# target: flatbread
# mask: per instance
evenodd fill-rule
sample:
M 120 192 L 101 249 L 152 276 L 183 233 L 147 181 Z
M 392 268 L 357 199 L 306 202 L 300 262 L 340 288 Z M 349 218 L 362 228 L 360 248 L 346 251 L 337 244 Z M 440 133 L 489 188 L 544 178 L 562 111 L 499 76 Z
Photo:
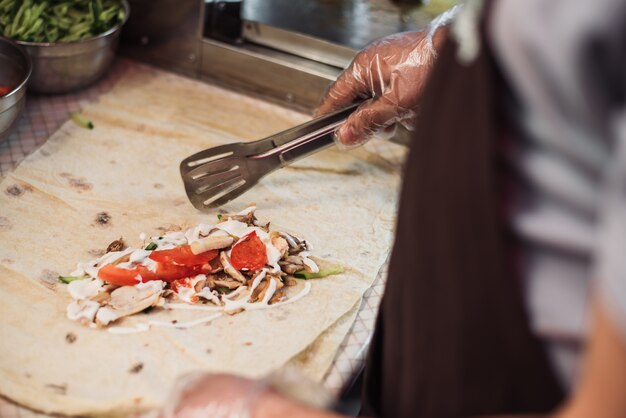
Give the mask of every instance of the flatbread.
M 313 381 L 318 382 L 322 381 L 333 363 L 339 347 L 343 341 L 345 336 L 353 325 L 361 304 L 359 300 L 352 308 L 327 329 L 312 343 L 303 351 L 289 361 L 288 365 L 298 370 L 301 375 Z
M 197 212 L 186 199 L 178 171 L 178 162 L 198 150 L 238 140 L 256 139 L 305 121 L 307 117 L 251 98 L 138 65 L 116 87 L 82 112 L 96 124 L 92 132 L 68 122 L 0 183 L 0 341 L 0 393 L 28 407 L 50 413 L 91 416 L 120 415 L 160 407 L 175 378 L 182 373 L 201 370 L 228 372 L 255 378 L 281 367 L 304 350 L 357 304 L 383 264 L 391 245 L 399 172 L 364 150 L 346 153 L 331 149 L 273 174 L 222 210 L 232 213 L 255 201 L 259 219 L 277 223 L 276 229 L 293 233 L 313 244 L 313 254 L 346 268 L 346 274 L 313 281 L 310 295 L 290 305 L 219 318 L 209 324 L 185 330 L 159 328 L 140 334 L 114 335 L 100 329 L 90 329 L 65 319 L 65 308 L 70 299 L 63 284 L 57 282 L 56 275 L 72 272 L 77 261 L 90 259 L 120 235 L 133 242 L 141 232 L 153 234 L 173 224 L 195 225 L 214 215 Z M 197 319 L 208 313 L 156 311 L 149 314 L 164 320 Z M 142 320 L 141 316 L 125 319 L 124 327 Z

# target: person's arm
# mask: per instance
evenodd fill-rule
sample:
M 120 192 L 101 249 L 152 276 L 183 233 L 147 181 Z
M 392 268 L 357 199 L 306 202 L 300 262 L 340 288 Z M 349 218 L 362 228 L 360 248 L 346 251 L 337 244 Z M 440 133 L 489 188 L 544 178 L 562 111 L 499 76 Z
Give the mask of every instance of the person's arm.
M 583 363 L 583 369 L 576 389 L 560 410 L 549 415 L 555 418 L 626 418 L 626 342 L 601 306 L 596 306 L 595 315 L 587 350 Z M 342 416 L 332 412 L 313 409 L 300 405 L 273 392 L 268 391 L 257 400 L 251 414 L 252 418 L 294 417 L 301 418 L 339 418 Z M 544 418 L 548 415 L 523 415 L 492 416 L 480 418 Z
M 626 342 L 602 307 L 597 302 L 590 338 L 583 361 L 582 372 L 575 390 L 560 409 L 548 416 L 555 418 L 626 418 Z M 506 415 L 502 416 L 479 417 L 482 418 L 545 418 L 549 415 Z
M 309 408 L 288 399 L 273 392 L 269 392 L 261 397 L 257 403 L 251 415 L 251 418 L 276 418 L 283 417 L 306 418 L 341 418 L 344 416 L 328 411 Z
M 573 395 L 562 410 L 557 414 L 557 418 L 626 418 L 626 342 L 603 308 L 600 306 L 596 308 L 592 332 L 578 385 Z

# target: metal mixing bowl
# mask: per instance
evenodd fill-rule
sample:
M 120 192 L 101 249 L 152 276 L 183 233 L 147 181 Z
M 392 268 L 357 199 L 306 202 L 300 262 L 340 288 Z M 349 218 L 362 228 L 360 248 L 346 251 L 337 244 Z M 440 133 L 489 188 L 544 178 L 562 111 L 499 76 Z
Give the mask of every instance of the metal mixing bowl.
M 83 40 L 68 42 L 40 43 L 17 41 L 17 43 L 23 46 L 32 58 L 33 66 L 33 72 L 30 87 L 33 91 L 44 93 L 65 93 L 89 85 L 101 77 L 111 65 L 114 58 L 121 30 L 128 18 L 130 10 L 127 0 L 121 0 L 126 13 L 124 21 L 100 35 Z
M 27 86 L 32 70 L 31 61 L 27 53 L 19 46 L 15 43 L 6 39 L 0 38 L 0 84 L 13 87 L 13 90 L 4 96 L 0 97 L 0 142 L 6 139 L 17 122 L 25 103 L 25 94 Z

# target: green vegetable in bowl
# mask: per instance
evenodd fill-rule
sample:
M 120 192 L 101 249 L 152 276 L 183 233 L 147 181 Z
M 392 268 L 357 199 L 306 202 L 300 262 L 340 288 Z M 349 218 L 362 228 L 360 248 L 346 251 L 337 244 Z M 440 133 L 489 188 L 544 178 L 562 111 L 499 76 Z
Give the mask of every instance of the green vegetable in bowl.
M 43 43 L 76 41 L 96 36 L 107 31 L 123 21 L 125 17 L 125 11 L 120 0 L 0 0 L 0 34 L 8 38 L 21 41 Z

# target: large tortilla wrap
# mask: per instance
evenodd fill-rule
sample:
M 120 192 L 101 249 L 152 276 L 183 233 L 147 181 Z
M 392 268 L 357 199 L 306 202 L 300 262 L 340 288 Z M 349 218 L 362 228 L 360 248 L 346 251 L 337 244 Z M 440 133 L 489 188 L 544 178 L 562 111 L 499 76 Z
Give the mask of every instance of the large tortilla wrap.
M 306 361 L 307 375 L 321 379 L 337 348 L 338 333 L 345 335 L 349 326 L 337 320 L 348 318 L 385 261 L 391 242 L 399 173 L 365 149 L 350 154 L 331 149 L 271 175 L 250 191 L 222 209 L 231 212 L 242 208 L 249 202 L 258 203 L 257 217 L 313 243 L 314 254 L 346 268 L 345 274 L 313 282 L 310 294 L 297 302 L 277 308 L 221 317 L 206 325 L 183 330 L 156 328 L 142 334 L 114 335 L 102 329 L 88 329 L 65 318 L 65 308 L 70 299 L 64 286 L 55 277 L 72 271 L 77 261 L 90 259 L 120 235 L 133 244 L 141 232 L 155 234 L 172 224 L 194 225 L 216 215 L 197 212 L 187 201 L 178 172 L 178 161 L 201 149 L 233 141 L 256 139 L 305 121 L 306 116 L 250 98 L 142 66 L 129 72 L 116 88 L 82 111 L 97 127 L 90 132 L 69 121 L 0 184 L 0 370 L 0 393 L 28 407 L 50 413 L 93 416 L 122 415 L 161 406 L 172 383 L 181 373 L 203 370 L 259 377 L 279 368 L 308 348 L 326 330 L 335 330 L 334 338 L 325 338 L 325 352 Z M 126 327 L 150 318 L 184 321 L 206 316 L 209 312 L 158 310 L 123 320 Z M 110 218 L 106 224 L 99 223 L 96 218 L 104 211 Z

